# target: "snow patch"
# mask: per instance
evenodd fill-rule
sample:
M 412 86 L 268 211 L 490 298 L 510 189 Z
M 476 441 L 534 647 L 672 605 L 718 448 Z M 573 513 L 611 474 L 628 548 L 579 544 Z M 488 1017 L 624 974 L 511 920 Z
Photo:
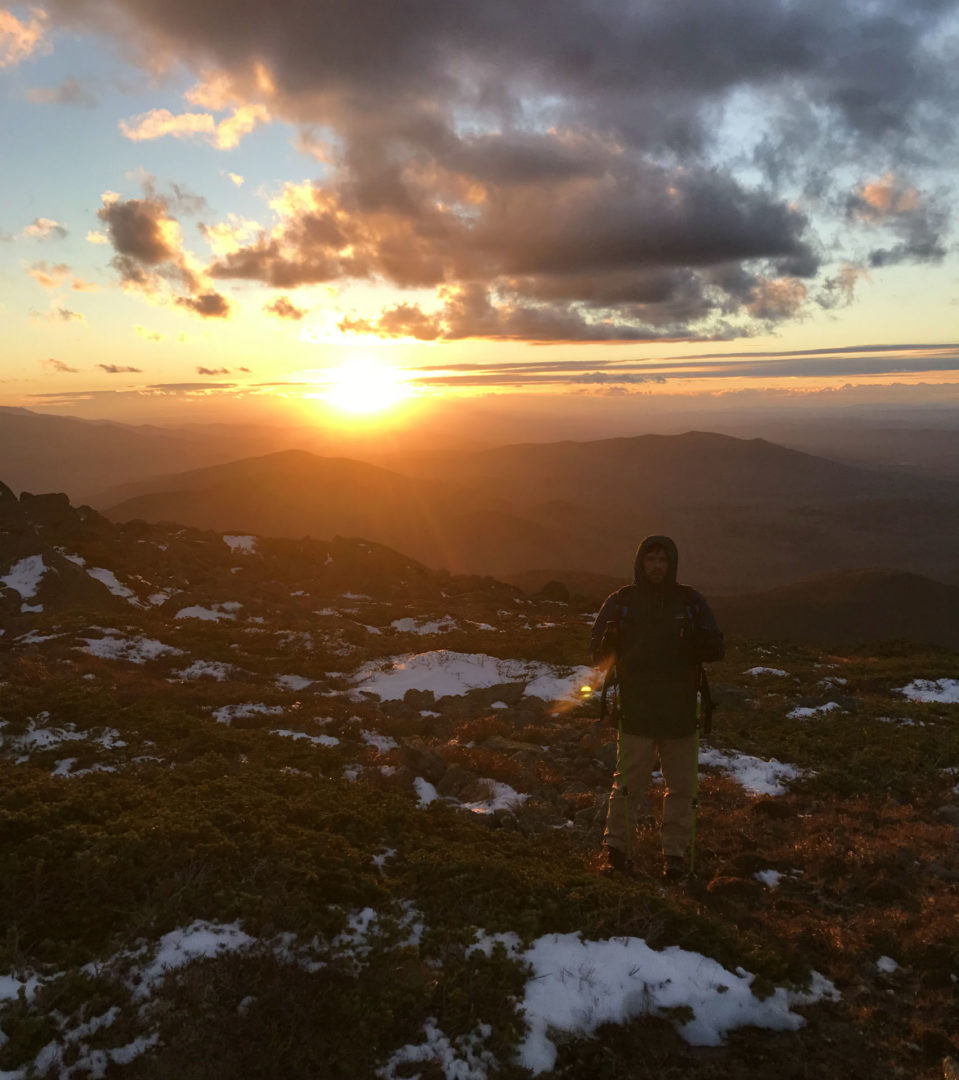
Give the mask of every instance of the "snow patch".
M 0 577 L 0 584 L 12 589 L 20 595 L 22 600 L 26 600 L 35 596 L 42 578 L 48 569 L 43 562 L 42 554 L 25 557 L 12 566 L 9 572 L 4 576 Z
M 640 1015 L 661 1015 L 664 1011 L 684 1006 L 692 1010 L 692 1019 L 676 1025 L 679 1035 L 692 1045 L 719 1046 L 728 1032 L 748 1025 L 774 1030 L 798 1030 L 805 1022 L 790 1006 L 839 997 L 834 986 L 816 972 L 809 992 L 797 993 L 778 988 L 762 1001 L 751 992 L 754 976 L 740 968 L 733 973 L 711 958 L 673 946 L 655 952 L 642 939 L 627 937 L 589 942 L 572 933 L 541 936 L 519 958 L 532 969 L 522 1005 L 530 1029 L 519 1048 L 520 1063 L 536 1075 L 554 1068 L 558 1051 L 549 1034 L 551 1029 L 588 1036 L 604 1023 L 623 1024 Z
M 827 714 L 836 710 L 841 710 L 841 706 L 836 702 L 832 701 L 819 706 L 809 707 L 796 707 L 787 714 L 787 719 L 806 719 Z
M 228 620 L 235 620 L 237 612 L 244 606 L 239 602 L 233 600 L 221 603 L 215 604 L 208 608 L 198 605 L 189 606 L 179 610 L 173 618 L 178 619 L 192 618 L 207 621 L 218 622 L 223 619 Z
M 297 740 L 307 740 L 315 745 L 330 747 L 338 745 L 340 740 L 336 737 L 323 734 L 316 736 L 303 732 L 294 731 L 285 729 L 274 729 L 269 733 L 276 735 L 287 737 Z
M 795 780 L 807 774 L 796 766 L 773 759 L 767 760 L 730 751 L 709 748 L 702 751 L 699 758 L 700 764 L 716 767 L 726 772 L 746 790 L 754 794 L 771 795 L 781 795 L 786 793 L 784 781 Z
M 406 654 L 368 662 L 355 673 L 353 695 L 355 699 L 366 693 L 376 694 L 383 700 L 399 700 L 410 690 L 430 690 L 437 699 L 448 696 L 462 696 L 471 690 L 511 682 L 525 682 L 525 694 L 549 700 L 559 700 L 577 696 L 577 689 L 591 673 L 591 668 L 560 669 L 544 663 L 497 658 L 483 654 L 469 654 L 445 650 L 437 650 L 418 654 Z
M 107 569 L 97 567 L 87 569 L 87 574 L 105 586 L 111 594 L 123 599 L 135 607 L 145 607 L 133 590 L 121 583 L 113 572 Z
M 752 676 L 771 675 L 783 677 L 788 676 L 788 672 L 782 669 L 770 667 L 757 666 L 744 671 L 743 674 Z
M 898 688 L 894 691 L 901 694 L 910 700 L 923 703 L 937 703 L 954 704 L 959 703 L 959 679 L 942 678 L 937 680 L 927 680 L 921 679 L 915 680 L 904 687 Z
M 127 638 L 115 630 L 107 630 L 102 638 L 80 638 L 85 642 L 85 646 L 76 646 L 77 650 L 104 659 L 119 659 L 138 664 L 143 664 L 164 655 L 183 655 L 183 650 L 164 644 L 157 640 L 144 637 Z
M 263 703 L 248 703 L 223 706 L 213 711 L 213 717 L 217 722 L 229 725 L 233 720 L 258 715 L 280 715 L 286 710 L 281 706 L 269 706 Z
M 248 554 L 254 554 L 257 550 L 257 538 L 252 535 L 225 534 L 222 538 L 225 544 L 229 547 L 232 552 L 244 552 Z

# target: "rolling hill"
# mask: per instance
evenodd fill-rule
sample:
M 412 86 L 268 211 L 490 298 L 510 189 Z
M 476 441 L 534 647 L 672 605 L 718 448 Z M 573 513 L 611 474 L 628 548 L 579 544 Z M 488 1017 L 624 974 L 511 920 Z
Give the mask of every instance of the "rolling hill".
M 474 453 L 406 457 L 404 473 L 342 458 L 321 458 L 303 451 L 289 451 L 165 477 L 128 488 L 124 500 L 100 506 L 111 519 L 175 520 L 202 528 L 260 532 L 282 536 L 362 536 L 396 548 L 426 564 L 463 572 L 508 576 L 544 566 L 629 579 L 637 540 L 654 530 L 673 534 L 681 550 L 681 576 L 714 593 L 757 592 L 825 572 L 885 566 L 959 584 L 959 496 L 955 484 L 851 467 L 768 443 L 703 433 L 510 447 Z

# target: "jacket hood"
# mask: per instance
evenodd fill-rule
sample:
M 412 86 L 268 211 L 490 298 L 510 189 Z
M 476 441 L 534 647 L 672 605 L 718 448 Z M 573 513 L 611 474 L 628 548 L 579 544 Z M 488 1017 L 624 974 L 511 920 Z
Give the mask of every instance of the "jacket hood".
M 666 551 L 669 566 L 664 585 L 675 585 L 677 580 L 678 558 L 678 550 L 676 544 L 670 537 L 663 535 L 650 535 L 643 540 L 637 551 L 634 564 L 634 583 L 639 584 L 647 583 L 643 569 L 643 559 L 646 553 L 651 547 L 660 546 Z

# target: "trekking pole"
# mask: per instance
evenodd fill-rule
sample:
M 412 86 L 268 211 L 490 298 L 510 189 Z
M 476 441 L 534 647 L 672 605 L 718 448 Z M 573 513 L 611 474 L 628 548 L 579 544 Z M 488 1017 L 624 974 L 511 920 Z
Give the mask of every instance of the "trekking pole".
M 692 820 L 689 865 L 690 874 L 695 874 L 696 829 L 698 813 L 699 769 L 699 753 L 700 731 L 699 725 L 701 710 L 701 694 L 697 693 L 696 708 L 696 715 L 697 723 L 695 735 L 694 766 L 694 781 L 692 801 Z
M 618 679 L 613 685 L 613 703 L 617 724 L 617 763 L 621 785 L 620 791 L 623 799 L 626 833 L 626 856 L 627 862 L 631 862 L 632 854 L 632 828 L 629 810 L 629 798 L 628 785 L 626 781 L 625 757 L 622 720 L 618 697 Z

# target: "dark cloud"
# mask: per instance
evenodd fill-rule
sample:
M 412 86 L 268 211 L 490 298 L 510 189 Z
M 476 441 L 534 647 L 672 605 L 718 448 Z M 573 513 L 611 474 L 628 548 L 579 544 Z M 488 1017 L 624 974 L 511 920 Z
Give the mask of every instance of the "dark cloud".
M 97 106 L 98 101 L 95 95 L 89 87 L 83 84 L 75 77 L 71 76 L 65 79 L 59 86 L 50 88 L 38 88 L 28 91 L 27 98 L 31 103 L 91 107 Z
M 167 262 L 174 261 L 179 257 L 180 251 L 175 239 L 174 222 L 168 215 L 166 202 L 157 196 L 143 199 L 116 200 L 105 204 L 98 212 L 98 216 L 106 225 L 109 238 L 118 256 L 133 263 L 151 267 Z
M 51 369 L 59 373 L 79 373 L 80 369 L 72 367 L 54 358 L 48 358 L 45 362 Z
M 307 313 L 305 309 L 298 308 L 290 301 L 288 297 L 280 296 L 273 303 L 265 305 L 263 309 L 265 312 L 273 314 L 280 318 L 298 321 L 302 319 Z
M 208 292 L 199 295 L 187 297 L 178 297 L 175 301 L 176 305 L 183 307 L 204 318 L 224 318 L 228 316 L 231 310 L 229 302 L 221 294 L 214 292 Z
M 156 193 L 153 177 L 145 176 L 143 181 L 147 194 L 143 199 L 114 200 L 105 202 L 97 214 L 106 226 L 109 239 L 116 253 L 110 263 L 117 270 L 124 285 L 164 301 L 172 294 L 173 303 L 205 318 L 226 318 L 231 310 L 228 300 L 210 287 L 205 275 L 197 269 L 183 245 L 179 222 L 170 214 L 168 199 Z M 174 186 L 176 197 L 180 202 L 195 200 L 198 206 L 202 200 Z
M 216 369 L 212 369 L 200 366 L 196 369 L 198 374 L 203 375 L 214 376 L 224 374 L 230 374 L 230 370 L 225 368 Z
M 672 0 L 670 4 L 614 0 L 556 0 L 548 4 L 443 0 L 358 0 L 348 5 L 306 5 L 294 0 L 236 8 L 225 0 L 51 0 L 52 18 L 91 23 L 141 49 L 145 59 L 173 55 L 200 74 L 218 73 L 237 101 L 266 102 L 272 114 L 301 125 L 301 145 L 324 162 L 323 179 L 283 209 L 275 226 L 216 260 L 207 272 L 214 278 L 258 281 L 278 289 L 351 279 L 442 291 L 440 315 L 403 303 L 366 322 L 378 332 L 440 338 L 477 335 L 544 340 L 648 340 L 743 334 L 798 317 L 810 302 L 831 307 L 853 298 L 852 279 L 836 270 L 844 263 L 881 265 L 941 259 L 949 222 L 944 203 L 881 225 L 892 234 L 864 251 L 840 251 L 818 240 L 807 208 L 837 207 L 838 176 L 881 174 L 891 160 L 938 162 L 955 141 L 959 63 L 947 0 L 883 0 L 857 5 L 775 0 Z M 152 264 L 117 247 L 130 282 Z M 871 231 L 879 225 L 851 212 L 846 229 Z M 816 283 L 827 254 L 836 261 Z M 149 253 L 149 232 L 136 232 Z
M 133 373 L 141 373 L 142 369 L 130 366 L 123 366 L 112 364 L 105 364 L 101 363 L 96 365 L 105 372 L 110 374 Z
M 64 322 L 81 321 L 85 321 L 85 316 L 79 313 L 63 307 L 58 307 L 54 313 L 54 317 Z

